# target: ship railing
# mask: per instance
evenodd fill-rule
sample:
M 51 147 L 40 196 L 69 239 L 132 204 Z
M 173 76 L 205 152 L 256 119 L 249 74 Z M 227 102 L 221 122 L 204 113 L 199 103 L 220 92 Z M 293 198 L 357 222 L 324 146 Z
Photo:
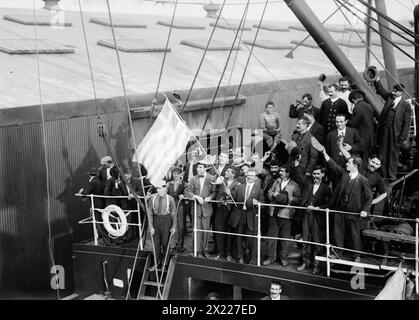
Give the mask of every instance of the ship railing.
M 78 224 L 92 224 L 93 228 L 94 240 L 94 244 L 98 246 L 98 241 L 99 237 L 97 229 L 97 224 L 106 224 L 102 221 L 98 221 L 95 216 L 95 211 L 103 213 L 105 209 L 101 208 L 96 208 L 94 204 L 94 198 L 113 199 L 127 199 L 129 200 L 136 199 L 132 196 L 107 196 L 90 194 L 86 195 L 84 194 L 78 193 L 74 195 L 83 198 L 89 197 L 90 201 L 90 216 L 86 218 L 79 221 Z M 144 250 L 144 228 L 146 224 L 141 222 L 140 206 L 140 202 L 138 201 L 136 202 L 137 208 L 136 210 L 120 210 L 128 217 L 131 213 L 137 214 L 138 219 L 138 223 L 125 223 L 128 227 L 130 226 L 138 228 L 139 236 L 139 240 L 140 250 Z M 112 222 L 113 225 L 122 225 L 122 222 Z M 141 199 L 145 199 L 146 197 L 137 195 L 137 197 Z
M 326 248 L 326 257 L 316 256 L 316 260 L 326 262 L 327 272 L 327 277 L 330 277 L 331 271 L 331 264 L 337 264 L 380 270 L 397 270 L 397 267 L 357 262 L 334 258 L 331 258 L 332 250 L 339 250 L 352 252 L 357 254 L 392 259 L 399 259 L 399 256 L 391 256 L 356 250 L 336 246 L 331 244 L 330 235 L 330 213 L 356 216 L 360 217 L 360 213 L 349 212 L 345 211 L 337 210 L 317 208 L 311 210 L 317 212 L 323 212 L 326 217 L 326 243 L 321 243 L 297 239 L 265 236 L 261 235 L 261 221 L 262 207 L 290 208 L 295 209 L 308 210 L 308 207 L 262 203 L 257 201 L 257 212 L 256 216 L 257 220 L 257 229 L 255 235 L 211 230 L 199 229 L 197 226 L 197 200 L 194 200 L 193 245 L 193 254 L 196 258 L 198 253 L 197 242 L 197 238 L 198 232 L 207 233 L 212 233 L 252 238 L 257 240 L 257 265 L 261 266 L 261 243 L 263 239 L 270 240 L 279 240 L 311 245 L 322 246 Z M 412 273 L 415 277 L 415 283 L 416 293 L 419 294 L 419 218 L 413 219 L 373 215 L 369 214 L 366 218 L 377 218 L 387 220 L 410 222 L 415 222 L 415 258 L 403 257 L 404 260 L 415 260 L 415 269 Z M 235 205 L 239 205 L 244 206 L 243 202 L 224 201 L 214 200 L 210 200 L 206 203 L 215 203 Z M 407 272 L 406 267 L 402 271 Z

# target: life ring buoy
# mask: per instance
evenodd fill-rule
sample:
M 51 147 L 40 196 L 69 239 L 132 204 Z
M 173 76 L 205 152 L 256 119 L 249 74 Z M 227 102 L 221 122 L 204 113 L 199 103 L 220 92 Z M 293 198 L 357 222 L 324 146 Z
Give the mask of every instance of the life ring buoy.
M 115 205 L 108 205 L 102 212 L 102 218 L 104 227 L 110 235 L 115 237 L 119 237 L 123 236 L 126 232 L 128 228 L 127 219 L 125 214 L 119 206 Z M 110 217 L 111 213 L 116 213 L 118 217 L 113 217 L 118 221 L 110 222 Z

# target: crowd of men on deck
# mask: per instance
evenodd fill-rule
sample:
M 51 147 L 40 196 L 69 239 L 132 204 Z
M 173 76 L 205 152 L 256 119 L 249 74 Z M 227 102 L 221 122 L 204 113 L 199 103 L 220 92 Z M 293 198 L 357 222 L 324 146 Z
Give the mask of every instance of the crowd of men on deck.
M 307 242 L 326 243 L 326 216 L 323 210 L 327 208 L 341 212 L 330 215 L 330 235 L 332 244 L 338 248 L 351 247 L 354 261 L 360 262 L 360 253 L 364 248 L 361 239 L 361 231 L 374 203 L 381 201 L 386 195 L 385 184 L 395 180 L 399 162 L 399 152 L 408 144 L 411 121 L 411 105 L 402 98 L 404 86 L 400 84 L 395 85 L 390 92 L 386 91 L 378 78 L 374 83 L 377 93 L 386 101 L 380 113 L 365 101 L 365 94 L 359 89 L 351 90 L 350 80 L 343 76 L 337 84 L 330 84 L 325 94 L 323 82 L 319 83 L 321 107 L 312 106 L 313 97 L 309 92 L 289 107 L 289 118 L 298 119 L 292 137 L 282 137 L 279 118 L 273 102 L 267 102 L 265 112 L 260 115 L 260 126 L 263 130 L 264 155 L 255 153 L 246 158 L 240 150 L 221 151 L 214 162 L 210 163 L 203 157 L 198 146 L 192 149 L 187 163 L 172 167 L 166 181 L 154 186 L 157 192 L 147 196 L 150 230 L 153 236 L 156 250 L 156 265 L 163 263 L 163 257 L 173 242 L 173 252 L 181 253 L 185 252 L 184 238 L 189 228 L 187 222 L 201 230 L 213 231 L 214 245 L 210 245 L 211 232 L 198 232 L 195 244 L 199 256 L 242 263 L 257 264 L 257 237 L 260 217 L 262 236 L 287 239 L 302 237 Z M 80 191 L 84 194 L 129 195 L 128 181 L 137 195 L 143 195 L 141 180 L 133 177 L 129 171 L 124 168 L 124 177 L 117 173 L 110 157 L 104 157 L 100 171 L 91 170 L 88 188 Z M 283 266 L 287 266 L 290 241 L 269 239 L 262 241 L 262 265 L 268 265 L 276 261 Z M 302 260 L 298 270 L 303 270 L 311 266 L 314 274 L 319 273 L 319 266 L 314 256 L 324 254 L 324 247 L 305 243 L 302 247 Z M 103 208 L 109 204 L 118 204 L 124 211 L 136 207 L 136 200 L 132 199 L 94 199 L 96 208 Z M 130 240 L 138 237 L 133 228 L 128 229 L 132 231 L 125 235 Z M 105 230 L 100 225 L 98 231 L 103 239 L 107 239 Z M 337 258 L 342 257 L 343 252 L 337 248 L 332 254 Z M 258 218 L 258 207 L 261 203 L 261 216 Z

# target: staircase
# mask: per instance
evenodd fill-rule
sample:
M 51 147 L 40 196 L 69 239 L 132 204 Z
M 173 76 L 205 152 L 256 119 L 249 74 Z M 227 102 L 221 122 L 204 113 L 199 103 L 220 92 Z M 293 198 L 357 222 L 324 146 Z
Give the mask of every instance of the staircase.
M 174 256 L 170 259 L 169 266 L 166 270 L 157 269 L 157 278 L 156 275 L 156 271 L 149 271 L 149 269 L 152 265 L 154 261 L 150 253 L 147 258 L 140 285 L 137 296 L 137 300 L 167 300 L 171 285 L 172 281 L 177 258 Z

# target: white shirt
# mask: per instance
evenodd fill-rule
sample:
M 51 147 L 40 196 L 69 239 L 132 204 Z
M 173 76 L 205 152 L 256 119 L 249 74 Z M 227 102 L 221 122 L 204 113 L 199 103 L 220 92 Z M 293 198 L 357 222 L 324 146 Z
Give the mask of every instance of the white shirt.
M 231 185 L 233 181 L 234 180 L 229 181 L 231 180 L 227 180 L 227 186 L 229 190 Z
M 351 181 L 352 180 L 355 179 L 358 175 L 360 173 L 356 172 L 354 173 L 349 173 L 349 177 Z
M 338 135 L 341 136 L 345 137 L 346 131 L 346 126 L 343 130 L 339 130 L 338 128 Z
M 337 94 L 338 98 L 340 98 L 346 102 L 348 109 L 348 110 L 351 114 L 353 111 L 353 105 L 350 103 L 349 98 L 350 90 L 348 90 L 344 92 L 338 91 Z M 329 96 L 325 94 L 325 92 L 321 88 L 319 96 L 321 101 L 323 101 L 329 98 Z M 333 102 L 337 100 L 337 97 L 336 99 L 332 99 L 331 97 L 331 101 Z
M 393 108 L 392 106 L 393 110 L 398 104 L 402 98 L 402 96 L 398 97 L 396 97 L 393 102 Z
M 283 190 L 289 182 L 291 180 L 289 179 L 287 180 L 282 180 L 281 183 L 281 190 Z
M 313 125 L 314 123 L 314 122 L 310 124 L 307 128 L 307 132 L 309 132 L 309 131 Z
M 313 195 L 315 195 L 318 190 L 320 186 L 320 184 L 314 184 L 313 189 Z
M 248 197 L 249 196 L 254 184 L 255 183 L 246 183 L 245 197 L 246 201 Z
M 200 196 L 202 193 L 202 191 L 204 184 L 206 176 L 206 173 L 204 173 L 203 177 L 199 177 L 200 185 Z

